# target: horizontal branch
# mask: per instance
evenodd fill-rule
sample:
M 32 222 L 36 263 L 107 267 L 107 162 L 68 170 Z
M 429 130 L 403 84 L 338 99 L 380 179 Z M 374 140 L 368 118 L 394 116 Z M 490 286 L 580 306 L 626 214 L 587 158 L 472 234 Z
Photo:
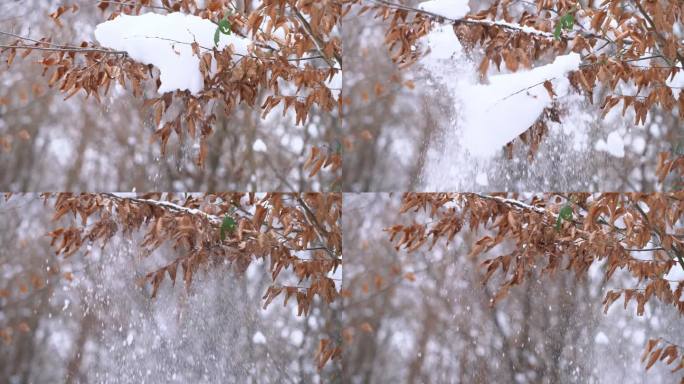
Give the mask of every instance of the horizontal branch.
M 456 19 L 450 18 L 440 14 L 429 11 L 384 0 L 368 0 L 379 5 L 389 8 L 422 14 L 434 19 L 447 21 L 453 24 L 465 24 L 489 26 L 495 26 L 532 35 L 536 35 L 541 37 L 553 39 L 554 35 L 551 33 L 538 30 L 530 27 L 526 27 L 510 23 L 504 21 L 468 19 L 466 18 Z
M 203 217 L 215 225 L 221 225 L 222 221 L 220 217 L 213 215 L 207 213 L 198 209 L 184 207 L 167 201 L 163 201 L 147 199 L 143 199 L 132 197 L 124 197 L 111 193 L 104 193 L 103 195 L 120 202 L 129 201 L 137 203 L 156 206 L 180 213 Z
M 19 45 L 15 44 L 11 45 L 5 44 L 0 44 L 0 48 L 5 49 L 15 49 L 34 50 L 60 52 L 74 52 L 83 53 L 94 52 L 108 54 L 127 55 L 127 52 L 108 49 L 107 48 L 85 47 L 81 47 L 63 44 L 57 44 L 47 41 L 38 40 L 6 31 L 0 31 L 0 35 L 12 37 L 23 41 L 27 41 L 37 44 L 35 45 Z
M 533 206 L 522 202 L 517 200 L 495 196 L 474 193 L 474 195 L 482 199 L 495 201 L 502 204 L 507 205 L 513 206 L 520 209 L 533 211 L 539 214 L 544 215 L 550 215 L 556 217 L 558 215 L 550 211 L 543 208 Z
M 13 45 L 8 45 L 0 44 L 0 48 L 5 49 L 13 49 L 36 50 L 40 51 L 61 52 L 66 52 L 85 53 L 94 52 L 106 54 L 127 55 L 127 52 L 123 51 L 119 51 L 97 48 L 75 48 L 67 47 L 69 48 L 59 47 L 43 47 L 35 46 Z
M 475 196 L 483 199 L 495 201 L 501 204 L 512 206 L 521 209 L 535 212 L 541 215 L 550 215 L 556 219 L 558 219 L 558 214 L 552 212 L 543 208 L 533 206 L 517 200 L 504 198 L 496 196 L 485 195 L 476 193 Z M 668 250 L 661 246 L 647 249 L 629 249 L 621 245 L 624 252 L 654 251 L 663 250 L 666 252 L 684 269 L 684 258 L 677 247 L 673 246 Z M 652 229 L 652 234 L 658 241 L 660 246 L 662 236 L 656 229 Z M 642 215 L 647 224 L 650 225 L 646 214 L 636 203 L 635 207 Z M 605 221 L 599 224 L 607 225 L 616 230 L 620 230 L 621 229 Z M 575 224 L 583 224 L 580 222 L 575 222 Z
M 122 6 L 137 7 L 145 8 L 162 10 L 170 12 L 173 12 L 173 9 L 162 6 L 148 5 L 146 5 L 138 3 L 128 3 L 124 1 L 106 0 L 98 0 L 97 3 L 100 4 L 109 4 Z
M 479 19 L 471 19 L 467 18 L 455 19 L 436 13 L 422 9 L 395 3 L 385 0 L 366 0 L 379 5 L 389 8 L 422 14 L 432 19 L 446 21 L 456 25 L 460 24 L 477 25 L 492 27 L 497 27 L 547 39 L 556 39 L 556 36 L 552 33 L 539 30 L 532 27 L 511 23 L 499 20 Z M 573 31 L 585 38 L 594 38 L 614 43 L 603 36 L 594 33 L 583 31 Z M 558 39 L 571 40 L 575 37 L 562 32 Z M 623 44 L 632 44 L 632 40 L 627 39 L 623 40 Z
M 207 220 L 212 224 L 217 226 L 221 226 L 223 221 L 221 217 L 207 213 L 198 209 L 184 207 L 180 205 L 166 201 L 155 200 L 121 196 L 111 193 L 101 194 L 119 202 L 128 201 L 141 204 L 151 205 L 179 213 L 202 217 Z M 322 231 L 327 234 L 318 223 L 309 208 L 301 198 L 296 199 L 303 207 L 307 221 L 313 221 L 312 225 L 318 236 L 322 245 L 315 247 L 300 249 L 297 251 L 313 251 L 322 250 L 326 252 L 332 260 L 337 260 L 340 258 L 330 248 L 326 246 L 325 237 L 318 231 Z M 271 228 L 273 232 L 280 236 L 285 243 L 290 240 L 283 234 L 274 228 Z M 242 212 L 249 215 L 250 214 L 242 209 Z
M 69 45 L 64 45 L 56 44 L 45 41 L 37 40 L 8 32 L 0 31 L 0 35 L 10 36 L 18 39 L 32 42 L 37 45 L 10 45 L 0 44 L 0 49 L 11 49 L 34 50 L 52 52 L 63 52 L 86 53 L 94 52 L 98 53 L 120 55 L 126 56 L 129 54 L 125 51 L 122 51 L 104 48 L 90 47 L 81 47 Z M 326 56 L 320 55 L 311 55 L 306 57 L 282 58 L 289 62 L 296 62 L 314 60 L 320 59 L 327 60 Z M 155 36 L 139 36 L 144 38 L 157 39 L 174 43 L 192 46 L 194 43 L 185 42 L 173 39 Z M 233 55 L 241 57 L 263 60 L 271 60 L 276 61 L 281 59 L 277 57 L 264 57 L 242 54 L 233 52 Z M 213 48 L 206 47 L 198 44 L 198 47 L 206 51 L 212 51 Z M 273 52 L 279 52 L 271 47 L 257 45 L 259 47 L 267 49 Z

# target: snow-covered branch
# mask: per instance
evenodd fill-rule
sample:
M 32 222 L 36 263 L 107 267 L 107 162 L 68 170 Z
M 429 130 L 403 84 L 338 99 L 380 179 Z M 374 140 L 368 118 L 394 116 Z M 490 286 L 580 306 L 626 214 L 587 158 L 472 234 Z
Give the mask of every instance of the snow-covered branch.
M 126 56 L 128 52 L 96 47 L 85 47 L 62 44 L 57 44 L 44 40 L 38 40 L 23 36 L 13 33 L 4 31 L 0 31 L 0 35 L 11 37 L 18 39 L 17 43 L 11 44 L 0 44 L 0 49 L 16 49 L 31 50 L 55 52 L 66 52 L 89 53 L 93 52 L 107 54 L 122 55 Z M 24 45 L 20 44 L 20 41 L 25 41 L 33 43 L 35 45 Z
M 206 219 L 213 224 L 217 225 L 221 225 L 222 220 L 219 216 L 212 215 L 198 209 L 184 207 L 168 201 L 136 198 L 136 197 L 121 196 L 111 193 L 105 193 L 103 195 L 120 202 L 127 201 L 140 204 L 152 205 L 175 212 L 196 216 L 200 216 Z
M 501 20 L 477 19 L 470 18 L 466 15 L 463 17 L 453 17 L 422 7 L 417 8 L 396 3 L 386 0 L 366 0 L 385 7 L 424 15 L 437 21 L 448 22 L 456 25 L 460 24 L 477 25 L 502 28 L 510 31 L 552 40 L 557 38 L 553 33 L 542 31 L 533 27 L 525 26 L 516 23 L 512 23 Z M 587 38 L 593 38 L 610 42 L 605 37 L 598 34 L 586 31 L 573 31 L 573 33 L 562 32 L 558 38 L 564 40 L 572 40 L 578 35 Z M 623 43 L 628 45 L 633 43 L 630 39 L 624 39 Z
M 484 19 L 480 20 L 467 18 L 467 16 L 462 18 L 455 18 L 449 17 L 443 14 L 437 13 L 424 8 L 417 8 L 400 4 L 385 0 L 369 0 L 370 2 L 390 8 L 416 13 L 422 14 L 428 17 L 441 21 L 445 21 L 454 24 L 466 24 L 473 25 L 494 26 L 527 34 L 534 35 L 545 38 L 553 39 L 555 37 L 552 33 L 541 31 L 531 27 L 521 25 L 498 20 L 490 20 Z
M 516 208 L 535 212 L 541 215 L 550 215 L 557 219 L 558 215 L 550 211 L 543 208 L 530 205 L 525 203 L 518 200 L 483 194 L 475 193 L 474 195 L 480 198 L 487 200 L 495 201 L 508 206 L 512 206 Z

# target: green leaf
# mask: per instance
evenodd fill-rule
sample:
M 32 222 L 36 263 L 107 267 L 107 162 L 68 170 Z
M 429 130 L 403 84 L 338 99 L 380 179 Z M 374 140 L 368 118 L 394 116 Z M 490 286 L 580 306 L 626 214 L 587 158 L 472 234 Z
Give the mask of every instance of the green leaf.
M 557 23 L 554 30 L 554 34 L 553 35 L 555 40 L 559 40 L 561 35 L 561 24 L 559 23 Z
M 340 154 L 342 154 L 343 150 L 344 149 L 341 141 L 337 140 L 335 142 L 335 150 L 334 148 L 335 153 Z
M 561 209 L 558 215 L 555 227 L 556 231 L 559 231 L 563 220 L 570 221 L 573 219 L 573 211 L 571 206 L 567 204 L 561 208 Z
M 575 20 L 574 13 L 569 12 L 562 16 L 558 21 L 555 26 L 554 33 L 553 32 L 554 39 L 559 40 L 561 36 L 563 30 L 571 31 L 573 29 Z
M 562 27 L 567 30 L 572 28 L 574 24 L 574 16 L 572 13 L 568 13 L 562 17 Z
M 224 217 L 220 230 L 220 235 L 221 241 L 225 241 L 226 233 L 228 233 L 232 234 L 234 231 L 236 227 L 237 223 L 234 218 L 226 214 Z
M 231 33 L 231 25 L 227 18 L 223 18 L 225 19 L 220 20 L 218 24 L 219 29 L 223 34 L 230 35 Z
M 572 220 L 573 215 L 573 211 L 571 207 L 568 205 L 566 205 L 561 208 L 559 215 L 561 217 L 565 220 Z
M 217 23 L 213 23 L 217 25 L 217 28 L 214 35 L 214 45 L 217 46 L 220 40 L 220 35 L 223 34 L 227 35 L 231 35 L 232 31 L 231 28 L 231 24 L 229 20 L 225 17 Z

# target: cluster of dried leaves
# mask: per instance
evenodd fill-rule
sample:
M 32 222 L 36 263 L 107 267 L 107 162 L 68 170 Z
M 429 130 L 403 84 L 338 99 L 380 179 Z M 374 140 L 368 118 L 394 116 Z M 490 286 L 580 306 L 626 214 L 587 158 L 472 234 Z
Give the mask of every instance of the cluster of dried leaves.
M 331 304 L 339 295 L 332 274 L 342 266 L 341 212 L 342 194 L 322 194 L 318 193 L 290 194 L 270 193 L 258 196 L 253 193 L 231 193 L 192 195 L 180 195 L 153 193 L 136 196 L 107 194 L 81 194 L 61 193 L 44 195 L 46 201 L 54 201 L 54 220 L 72 216 L 71 225 L 57 228 L 49 234 L 57 254 L 69 257 L 90 244 L 100 244 L 103 248 L 111 238 L 118 234 L 128 234 L 145 231 L 139 247 L 144 256 L 164 245 L 172 248 L 175 256 L 165 265 L 148 273 L 143 281 L 151 286 L 151 294 L 154 298 L 162 282 L 167 278 L 175 285 L 176 280 L 182 278 L 186 289 L 190 288 L 194 276 L 200 269 L 228 263 L 237 274 L 242 274 L 254 262 L 261 259 L 268 266 L 272 280 L 264 295 L 264 308 L 280 295 L 286 305 L 290 299 L 297 303 L 298 315 L 308 315 L 316 296 L 322 303 Z M 340 357 L 340 348 L 334 340 L 321 340 L 317 357 L 319 368 L 331 359 Z M 226 215 L 234 219 L 235 227 L 221 229 Z
M 672 372 L 676 372 L 684 368 L 684 359 L 677 359 L 681 356 L 684 356 L 684 348 L 678 345 L 661 338 L 657 339 L 649 339 L 646 347 L 641 359 L 642 363 L 646 363 L 646 370 L 650 369 L 657 361 L 661 361 L 666 365 L 674 365 L 672 371 Z
M 484 82 L 491 65 L 514 72 L 571 52 L 579 53 L 583 60 L 579 70 L 570 72 L 568 76 L 574 90 L 585 93 L 589 101 L 600 103 L 604 115 L 622 102 L 623 114 L 632 109 L 637 124 L 645 123 L 649 111 L 656 107 L 674 114 L 677 107 L 680 120 L 684 122 L 684 91 L 667 82 L 684 69 L 684 37 L 680 27 L 684 17 L 684 5 L 681 1 L 671 0 L 646 1 L 642 0 L 589 2 L 539 0 L 522 2 L 516 1 L 492 1 L 480 11 L 467 15 L 461 19 L 452 19 L 391 0 L 346 0 L 347 8 L 360 7 L 360 13 L 371 12 L 388 24 L 385 39 L 392 58 L 401 67 L 411 66 L 422 57 L 420 39 L 427 35 L 436 23 L 449 23 L 467 52 L 476 59 L 481 56 L 479 72 Z M 545 112 L 534 125 L 532 133 L 526 132 L 520 140 L 530 145 L 532 154 L 544 135 L 549 115 L 558 118 L 562 111 L 556 105 L 552 114 Z M 570 17 L 574 27 L 555 31 L 561 20 Z M 555 95 L 550 82 L 545 84 L 553 99 Z M 606 95 L 595 101 L 594 94 Z
M 592 265 L 600 263 L 606 281 L 632 281 L 636 286 L 608 291 L 603 302 L 605 311 L 622 296 L 625 309 L 630 302 L 635 302 L 637 315 L 643 315 L 646 303 L 654 300 L 673 307 L 684 316 L 684 282 L 668 279 L 667 274 L 675 265 L 684 269 L 684 192 L 635 194 L 602 193 L 541 194 L 525 197 L 502 194 L 485 195 L 468 193 L 405 194 L 401 213 L 426 214 L 426 221 L 405 225 L 398 224 L 386 229 L 396 248 L 411 252 L 426 247 L 430 249 L 443 239 L 448 244 L 462 231 L 477 232 L 484 228 L 484 234 L 471 244 L 470 257 L 481 258 L 485 284 L 499 272 L 497 293 L 491 300 L 492 305 L 505 297 L 508 291 L 528 278 L 542 274 L 552 275 L 561 270 L 574 271 L 578 278 L 585 276 Z M 684 366 L 683 356 L 677 365 Z M 490 253 L 501 253 L 492 258 Z
M 227 48 L 222 51 L 192 43 L 193 52 L 200 60 L 200 70 L 204 76 L 205 88 L 196 96 L 186 91 L 178 91 L 145 100 L 144 105 L 152 110 L 157 130 L 152 138 L 160 140 L 163 152 L 171 134 L 176 133 L 181 139 L 185 134 L 200 141 L 198 164 L 202 166 L 207 152 L 207 140 L 212 131 L 212 123 L 216 118 L 216 105 L 229 115 L 238 104 L 260 107 L 265 114 L 277 106 L 283 106 L 283 114 L 290 110 L 295 111 L 297 124 L 305 122 L 314 107 L 333 113 L 341 99 L 329 81 L 342 70 L 341 44 L 337 27 L 342 16 L 342 7 L 337 1 L 264 1 L 253 9 L 250 1 L 238 7 L 230 0 L 197 1 L 193 0 L 163 0 L 160 7 L 150 0 L 100 1 L 98 6 L 112 19 L 121 14 L 139 14 L 143 12 L 182 12 L 215 21 L 227 18 L 234 34 L 251 39 L 252 44 L 248 55 L 238 55 Z M 13 44 L 0 47 L 8 65 L 12 65 L 16 57 L 38 56 L 49 85 L 65 93 L 67 98 L 83 91 L 87 97 L 92 96 L 99 102 L 109 91 L 112 85 L 117 83 L 128 89 L 137 97 L 145 98 L 144 85 L 148 81 L 160 82 L 152 67 L 135 62 L 124 53 L 103 48 L 91 42 L 83 42 L 77 45 L 56 44 L 49 36 L 38 40 L 3 32 L 17 39 Z M 50 17 L 60 26 L 60 17 L 69 12 L 78 12 L 78 6 L 60 6 Z M 213 64 L 218 69 L 214 74 L 209 71 Z M 169 110 L 173 104 L 181 107 Z
M 325 168 L 329 168 L 331 173 L 335 173 L 341 170 L 342 166 L 342 151 L 341 147 L 333 148 L 327 145 L 324 148 L 313 146 L 311 152 L 304 164 L 303 167 L 308 173 L 309 171 L 308 177 L 313 177 L 320 172 L 321 169 Z M 341 190 L 340 180 L 339 177 L 332 189 L 335 191 Z

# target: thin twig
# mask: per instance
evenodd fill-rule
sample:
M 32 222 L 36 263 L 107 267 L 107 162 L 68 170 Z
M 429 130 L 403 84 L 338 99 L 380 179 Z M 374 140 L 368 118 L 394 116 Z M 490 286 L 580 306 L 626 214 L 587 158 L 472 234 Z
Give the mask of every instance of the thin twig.
M 0 48 L 7 49 L 22 49 L 46 51 L 69 52 L 95 52 L 109 54 L 118 54 L 127 55 L 128 52 L 112 50 L 104 48 L 97 48 L 81 47 L 63 44 L 57 44 L 47 41 L 38 40 L 28 37 L 5 31 L 0 31 L 0 35 L 10 36 L 18 39 L 27 41 L 46 46 L 14 45 L 0 45 Z
M 98 3 L 110 4 L 117 5 L 135 7 L 140 6 L 138 7 L 153 9 L 164 10 L 169 12 L 173 12 L 173 9 L 162 6 L 146 5 L 138 3 L 128 3 L 124 1 L 106 0 L 99 0 Z
M 5 49 L 15 49 L 36 50 L 40 51 L 61 52 L 89 53 L 94 52 L 106 54 L 122 55 L 126 56 L 127 52 L 123 51 L 119 51 L 103 49 L 93 48 L 67 48 L 45 47 L 38 47 L 10 45 L 6 45 L 0 44 L 0 48 Z
M 293 11 L 296 17 L 302 25 L 305 32 L 309 38 L 313 41 L 316 48 L 319 53 L 328 64 L 331 68 L 335 68 L 334 62 L 328 57 L 326 55 L 324 51 L 323 43 L 319 37 L 315 35 L 309 23 L 303 16 L 296 7 L 292 6 Z M 334 54 L 335 59 L 339 64 L 341 68 L 342 65 L 342 58 L 338 54 Z
M 297 195 L 296 199 L 303 209 L 307 220 L 313 227 L 322 245 L 325 247 L 327 236 L 327 232 L 320 224 L 311 210 L 303 199 L 298 195 Z M 326 247 L 327 252 L 333 260 L 337 260 L 338 256 L 330 248 Z

